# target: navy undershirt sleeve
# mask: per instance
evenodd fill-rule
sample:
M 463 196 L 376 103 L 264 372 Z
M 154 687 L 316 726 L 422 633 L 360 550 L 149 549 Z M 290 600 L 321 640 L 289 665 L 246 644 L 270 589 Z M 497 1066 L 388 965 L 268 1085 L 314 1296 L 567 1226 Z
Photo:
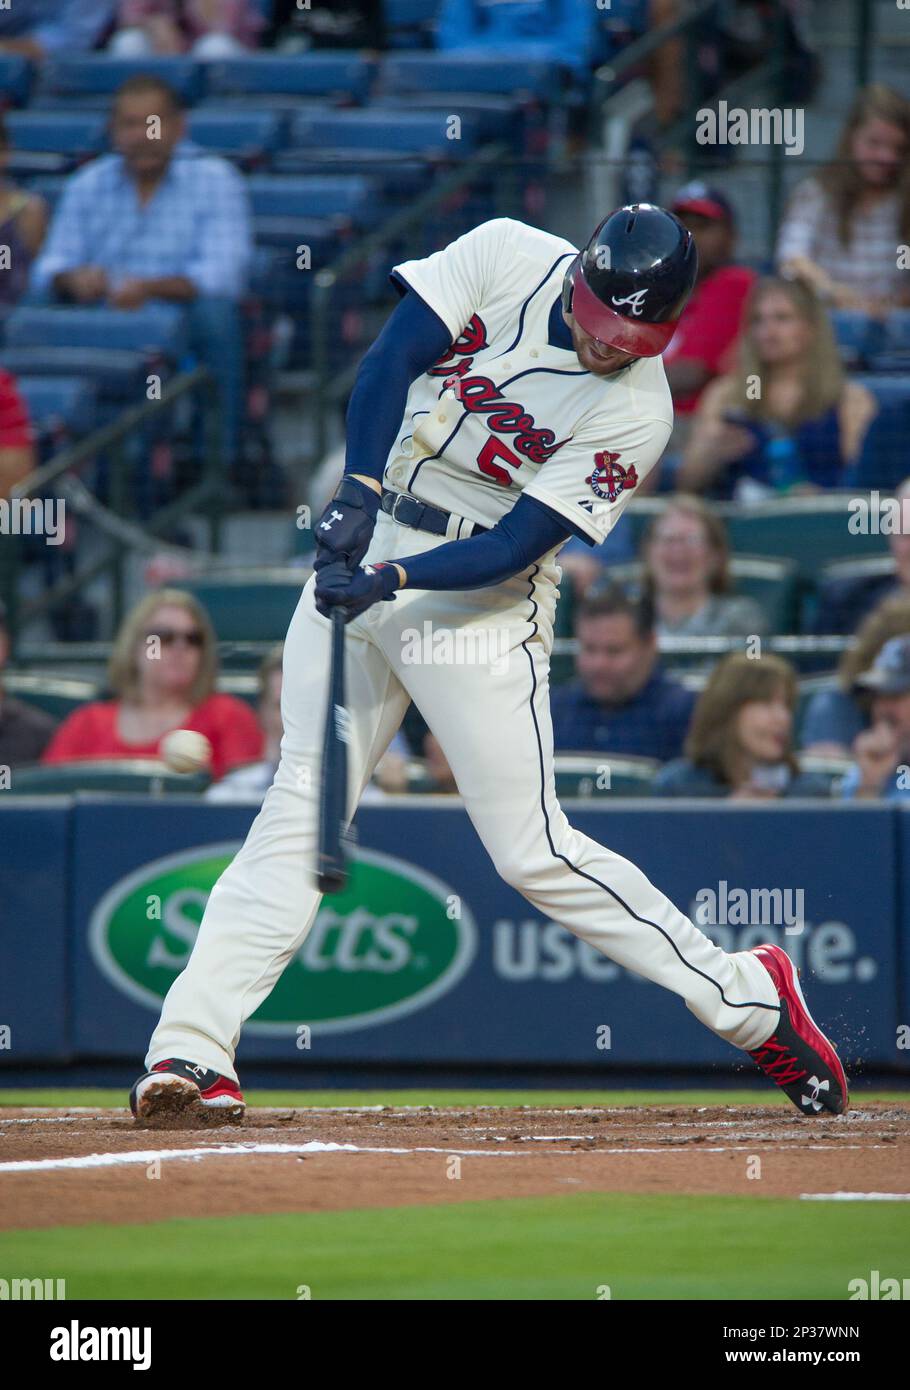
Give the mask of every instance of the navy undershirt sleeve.
M 407 571 L 407 588 L 427 590 L 459 590 L 485 587 L 502 581 L 526 569 L 568 538 L 570 530 L 565 520 L 535 499 L 521 496 L 510 511 L 489 531 L 478 536 L 449 542 L 420 555 L 395 560 Z
M 407 290 L 361 363 L 349 403 L 346 419 L 346 473 L 359 473 L 381 482 L 390 450 L 400 430 L 410 387 L 451 345 L 452 335 L 444 323 L 415 291 Z

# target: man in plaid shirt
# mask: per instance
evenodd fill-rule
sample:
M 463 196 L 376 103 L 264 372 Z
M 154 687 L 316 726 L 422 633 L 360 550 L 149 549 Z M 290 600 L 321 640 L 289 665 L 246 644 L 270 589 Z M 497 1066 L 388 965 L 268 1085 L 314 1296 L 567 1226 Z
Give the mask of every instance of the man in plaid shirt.
M 157 77 L 141 75 L 125 81 L 115 98 L 110 133 L 116 153 L 100 157 L 70 177 L 53 220 L 42 253 L 31 269 L 32 295 L 81 304 L 104 303 L 127 311 L 155 299 L 187 306 L 193 351 L 211 368 L 219 385 L 225 446 L 231 462 L 239 439 L 243 399 L 243 351 L 239 301 L 245 290 L 252 248 L 249 205 L 242 178 L 226 160 L 204 154 L 184 140 L 184 121 L 175 92 Z

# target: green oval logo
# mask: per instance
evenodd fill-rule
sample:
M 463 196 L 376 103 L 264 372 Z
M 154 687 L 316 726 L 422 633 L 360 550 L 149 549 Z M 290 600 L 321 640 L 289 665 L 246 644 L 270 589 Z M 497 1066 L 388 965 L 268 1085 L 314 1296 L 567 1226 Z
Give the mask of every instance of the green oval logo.
M 448 991 L 463 977 L 475 954 L 476 932 L 471 914 L 453 891 L 438 879 L 395 857 L 358 848 L 353 855 L 348 885 L 342 893 L 324 897 L 313 926 L 272 992 L 245 1026 L 251 1034 L 289 1034 L 304 1022 L 315 1032 L 345 1031 L 389 1021 L 424 1007 Z M 116 987 L 141 1004 L 158 1010 L 170 985 L 188 961 L 210 891 L 241 845 L 237 843 L 206 846 L 154 861 L 117 882 L 98 903 L 89 926 L 90 947 L 98 967 Z

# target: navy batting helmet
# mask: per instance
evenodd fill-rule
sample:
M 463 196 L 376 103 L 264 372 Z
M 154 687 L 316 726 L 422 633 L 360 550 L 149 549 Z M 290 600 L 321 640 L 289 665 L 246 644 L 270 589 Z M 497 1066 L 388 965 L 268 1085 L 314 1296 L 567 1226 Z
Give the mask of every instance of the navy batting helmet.
M 652 204 L 638 203 L 617 209 L 599 225 L 584 250 L 571 263 L 564 278 L 563 305 L 587 334 L 603 343 L 637 356 L 656 356 L 667 347 L 696 280 L 697 255 L 693 236 L 672 213 Z

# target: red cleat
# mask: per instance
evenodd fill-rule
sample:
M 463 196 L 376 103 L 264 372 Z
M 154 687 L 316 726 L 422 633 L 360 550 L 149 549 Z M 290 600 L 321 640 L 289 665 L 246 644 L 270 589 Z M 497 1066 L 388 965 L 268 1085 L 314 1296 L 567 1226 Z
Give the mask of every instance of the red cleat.
M 748 1053 L 766 1076 L 784 1091 L 803 1115 L 814 1116 L 826 1112 L 840 1115 L 848 1109 L 848 1084 L 843 1067 L 833 1045 L 818 1028 L 808 1011 L 799 982 L 797 969 L 784 950 L 777 945 L 763 944 L 752 950 L 770 974 L 780 999 L 780 1019 L 775 1031 L 767 1041 Z
M 180 1059 L 170 1059 L 157 1063 L 133 1085 L 130 1095 L 130 1107 L 137 1121 L 163 1127 L 172 1127 L 237 1123 L 243 1119 L 245 1108 L 244 1098 L 236 1082 L 214 1071 Z

